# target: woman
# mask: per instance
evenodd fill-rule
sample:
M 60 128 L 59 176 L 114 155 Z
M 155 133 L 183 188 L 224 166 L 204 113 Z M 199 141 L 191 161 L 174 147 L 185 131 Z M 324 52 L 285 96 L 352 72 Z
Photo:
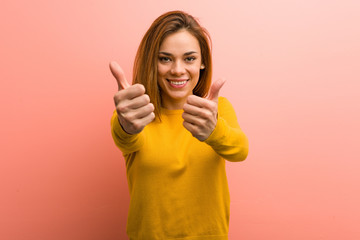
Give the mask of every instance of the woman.
M 194 239 L 219 240 L 228 239 L 229 213 L 230 202 L 225 167 L 225 159 L 231 161 L 241 161 L 246 158 L 248 151 L 248 141 L 238 124 L 233 108 L 226 99 L 217 96 L 224 81 L 220 80 L 211 85 L 212 65 L 208 34 L 191 15 L 180 11 L 172 11 L 164 14 L 156 19 L 141 41 L 134 64 L 133 86 L 127 82 L 121 69 L 115 62 L 110 62 L 110 68 L 118 83 L 119 89 L 114 98 L 116 108 L 111 121 L 113 139 L 122 152 L 126 161 L 127 177 L 131 198 L 127 226 L 127 233 L 130 239 Z

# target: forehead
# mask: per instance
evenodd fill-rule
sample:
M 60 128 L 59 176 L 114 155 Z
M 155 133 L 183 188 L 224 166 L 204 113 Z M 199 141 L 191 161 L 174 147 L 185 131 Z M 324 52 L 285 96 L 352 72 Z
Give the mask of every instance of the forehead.
M 194 37 L 191 33 L 186 30 L 181 30 L 167 36 L 163 41 L 160 46 L 160 51 L 173 52 L 177 52 L 186 51 L 184 52 L 193 51 L 200 52 L 200 46 L 198 41 L 196 37 Z

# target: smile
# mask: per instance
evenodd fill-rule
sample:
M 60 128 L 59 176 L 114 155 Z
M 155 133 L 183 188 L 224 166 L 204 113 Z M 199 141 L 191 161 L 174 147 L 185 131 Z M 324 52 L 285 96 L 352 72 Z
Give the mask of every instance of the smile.
M 186 81 L 170 81 L 171 84 L 176 85 L 182 85 L 186 83 Z
M 169 85 L 176 88 L 180 88 L 183 87 L 187 84 L 188 80 L 171 80 L 167 79 L 167 81 L 171 84 Z

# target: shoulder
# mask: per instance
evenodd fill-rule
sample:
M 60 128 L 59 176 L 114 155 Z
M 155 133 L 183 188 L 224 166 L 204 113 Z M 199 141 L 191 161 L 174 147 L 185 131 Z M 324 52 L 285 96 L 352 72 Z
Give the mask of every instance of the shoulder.
M 220 96 L 219 95 L 218 101 L 219 105 L 222 104 L 230 104 L 229 100 L 227 98 Z
M 227 98 L 223 97 L 219 97 L 218 100 L 218 108 L 220 112 L 220 110 L 233 109 L 233 107 L 229 100 Z
M 218 100 L 218 111 L 219 117 L 220 117 L 226 120 L 230 126 L 235 127 L 239 127 L 235 110 L 230 102 L 227 98 L 223 97 L 219 97 Z

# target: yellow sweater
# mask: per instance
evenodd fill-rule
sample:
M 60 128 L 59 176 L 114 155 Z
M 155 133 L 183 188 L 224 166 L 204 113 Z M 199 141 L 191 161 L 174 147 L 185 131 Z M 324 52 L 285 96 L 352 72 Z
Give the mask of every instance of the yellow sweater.
M 231 161 L 241 161 L 246 158 L 248 151 L 248 142 L 246 137 L 239 127 L 234 110 L 227 99 L 220 97 L 218 107 L 218 121 L 216 127 L 207 140 L 201 142 L 195 138 L 183 127 L 182 110 L 161 110 L 161 122 L 155 121 L 147 125 L 141 133 L 134 135 L 130 135 L 124 132 L 118 121 L 115 110 L 111 122 L 113 139 L 122 152 L 126 161 L 127 178 L 131 198 L 130 203 L 127 226 L 127 233 L 131 240 L 179 239 L 198 240 L 227 240 L 229 222 L 230 202 L 224 159 Z

